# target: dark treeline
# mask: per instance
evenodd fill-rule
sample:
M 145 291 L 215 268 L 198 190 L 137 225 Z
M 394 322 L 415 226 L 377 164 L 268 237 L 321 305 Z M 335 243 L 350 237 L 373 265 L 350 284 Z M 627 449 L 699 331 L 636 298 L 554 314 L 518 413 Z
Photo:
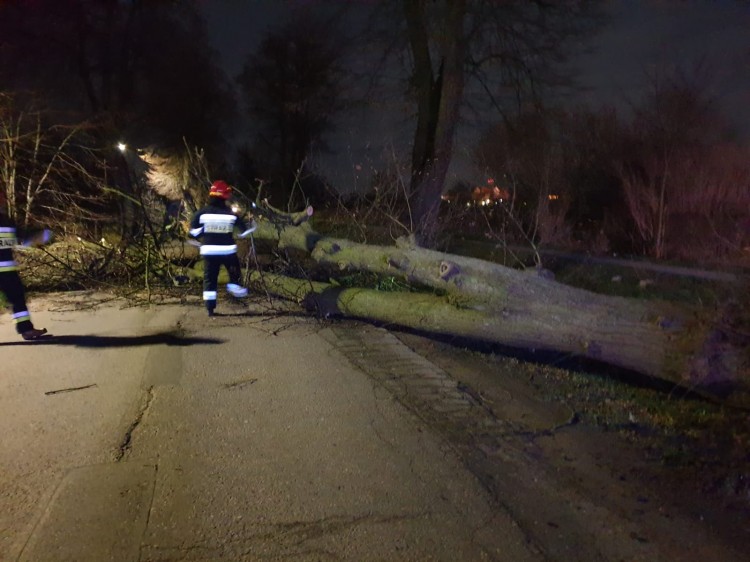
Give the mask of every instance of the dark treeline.
M 549 2 L 470 0 L 450 1 L 400 0 L 372 3 L 311 2 L 289 7 L 288 15 L 262 37 L 236 77 L 225 75 L 198 3 L 137 0 L 6 0 L 0 3 L 0 184 L 6 210 L 24 224 L 53 223 L 57 230 L 99 240 L 105 231 L 133 239 L 167 224 L 161 217 L 171 202 L 186 201 L 186 211 L 198 205 L 211 178 L 227 177 L 250 197 L 265 196 L 277 207 L 334 206 L 353 186 L 331 184 L 316 163 L 317 155 L 350 149 L 331 142 L 342 121 L 349 123 L 365 110 L 411 131 L 404 150 L 392 150 L 360 190 L 347 198 L 344 212 L 379 223 L 390 222 L 428 246 L 439 245 L 447 234 L 463 234 L 602 252 L 607 251 L 692 260 L 736 259 L 750 243 L 750 157 L 712 101 L 707 75 L 700 69 L 655 73 L 651 90 L 632 102 L 632 113 L 555 104 L 560 92 L 575 95 L 575 77 L 565 62 L 606 24 L 596 0 Z M 477 146 L 459 148 L 472 154 L 481 176 L 446 186 L 457 130 L 481 126 Z M 367 130 L 362 129 L 361 144 L 370 142 Z

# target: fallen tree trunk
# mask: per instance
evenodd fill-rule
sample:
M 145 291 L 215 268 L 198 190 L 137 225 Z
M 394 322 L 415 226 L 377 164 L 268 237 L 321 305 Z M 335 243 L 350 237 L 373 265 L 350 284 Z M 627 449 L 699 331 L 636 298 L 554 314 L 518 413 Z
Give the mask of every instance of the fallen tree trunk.
M 259 218 L 255 238 L 280 249 L 303 253 L 330 270 L 347 271 L 358 270 L 402 278 L 411 283 L 432 288 L 434 293 L 387 292 L 362 289 L 344 289 L 335 285 L 268 274 L 251 276 L 256 283 L 263 279 L 266 290 L 282 297 L 314 305 L 320 312 L 369 319 L 441 334 L 452 334 L 523 349 L 547 350 L 581 356 L 665 380 L 707 395 L 724 397 L 728 402 L 750 407 L 748 352 L 742 348 L 743 342 L 718 328 L 709 314 L 668 303 L 604 296 L 558 283 L 533 271 L 519 271 L 486 261 L 443 253 L 417 247 L 402 239 L 394 246 L 367 245 L 320 235 L 305 221 L 312 213 L 308 209 L 285 220 Z
M 639 319 L 638 312 L 648 315 L 645 307 L 632 308 L 629 299 L 611 299 L 597 295 L 582 317 L 577 310 L 570 310 L 562 316 L 528 313 L 520 303 L 514 312 L 498 312 L 488 308 L 483 309 L 455 307 L 447 298 L 425 293 L 387 292 L 357 288 L 342 288 L 333 284 L 299 279 L 273 274 L 255 272 L 250 277 L 254 283 L 262 283 L 264 289 L 275 295 L 296 301 L 325 315 L 340 315 L 377 321 L 434 333 L 453 335 L 524 349 L 557 351 L 586 357 L 666 380 L 713 398 L 720 398 L 733 405 L 750 408 L 750 394 L 741 372 L 744 360 L 741 351 L 717 342 L 694 342 L 689 329 L 663 326 L 657 323 Z M 618 316 L 611 316 L 611 310 L 620 310 Z M 595 324 L 585 325 L 592 318 L 597 319 Z

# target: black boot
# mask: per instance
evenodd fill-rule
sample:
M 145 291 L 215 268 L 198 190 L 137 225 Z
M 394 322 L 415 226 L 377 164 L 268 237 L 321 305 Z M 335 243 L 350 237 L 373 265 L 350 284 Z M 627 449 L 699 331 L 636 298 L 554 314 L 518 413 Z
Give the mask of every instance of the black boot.
M 38 339 L 42 336 L 47 333 L 47 329 L 38 329 L 32 328 L 32 329 L 22 332 L 21 335 L 24 340 L 33 340 Z

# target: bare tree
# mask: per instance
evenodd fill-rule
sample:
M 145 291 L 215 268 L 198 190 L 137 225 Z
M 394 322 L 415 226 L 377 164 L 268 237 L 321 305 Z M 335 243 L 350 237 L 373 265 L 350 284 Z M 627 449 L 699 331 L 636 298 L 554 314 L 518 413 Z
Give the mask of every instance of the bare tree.
M 257 161 L 265 162 L 264 174 L 271 182 L 269 196 L 276 205 L 295 205 L 290 199 L 296 183 L 308 173 L 305 163 L 314 144 L 324 147 L 325 134 L 333 129 L 333 117 L 342 107 L 343 74 L 340 62 L 345 52 L 345 45 L 336 27 L 336 21 L 304 11 L 294 14 L 290 20 L 263 39 L 257 52 L 248 59 L 237 79 L 244 97 L 246 108 L 257 133 Z
M 510 109 L 508 101 L 516 108 L 532 105 L 541 98 L 543 84 L 560 83 L 559 76 L 551 71 L 565 56 L 572 39 L 580 39 L 590 23 L 596 1 L 565 0 L 560 2 L 463 0 L 453 1 L 400 0 L 404 23 L 403 30 L 409 55 L 410 90 L 417 110 L 412 153 L 411 190 L 413 194 L 412 217 L 420 244 L 430 245 L 435 241 L 440 200 L 453 151 L 454 135 L 462 117 L 460 109 L 467 106 L 467 92 L 484 99 L 484 104 L 504 113 Z M 395 40 L 390 48 L 392 52 L 398 52 L 399 43 Z
M 124 136 L 130 144 L 145 146 L 157 142 L 179 148 L 184 137 L 194 144 L 212 147 L 222 141 L 227 128 L 217 125 L 226 121 L 233 108 L 227 80 L 216 66 L 205 28 L 193 2 L 122 2 L 115 0 L 39 0 L 34 2 L 8 0 L 0 3 L 0 34 L 3 38 L 3 47 L 0 51 L 0 79 L 6 88 L 32 91 L 43 97 L 51 108 L 68 111 L 74 122 L 95 119 L 108 126 L 101 129 L 102 142 L 112 144 Z
M 453 142 L 459 116 L 459 109 L 464 90 L 464 64 L 467 48 L 467 38 L 464 32 L 464 20 L 466 16 L 466 0 L 441 3 L 429 14 L 426 0 L 404 0 L 404 12 L 414 67 L 412 78 L 417 101 L 417 121 L 412 152 L 412 191 L 416 196 L 413 218 L 421 243 L 430 245 L 434 241 L 440 200 L 453 149 Z M 434 17 L 433 28 L 429 23 L 429 15 Z
M 533 245 L 568 244 L 572 241 L 572 230 L 567 214 L 576 203 L 573 185 L 570 180 L 574 161 L 571 157 L 571 141 L 567 127 L 570 121 L 564 112 L 531 111 L 506 120 L 486 132 L 476 150 L 475 159 L 482 168 L 486 169 L 493 179 L 508 195 L 503 201 L 494 201 L 493 214 L 500 225 L 488 223 L 489 231 L 502 243 L 520 239 Z M 514 226 L 510 232 L 505 228 L 497 228 L 506 224 Z
M 71 200 L 82 201 L 84 197 L 76 196 L 78 190 L 82 195 L 89 190 L 75 183 L 80 181 L 96 183 L 90 167 L 96 167 L 99 159 L 84 147 L 85 135 L 93 129 L 89 123 L 61 124 L 50 121 L 51 114 L 40 109 L 32 102 L 18 103 L 13 95 L 0 93 L 0 178 L 4 186 L 7 213 L 23 226 L 42 222 L 51 215 L 59 214 L 66 206 L 59 203 L 64 199 L 69 205 Z M 83 211 L 79 202 L 72 208 Z M 90 214 L 83 212 L 79 218 L 85 219 Z
M 722 238 L 728 236 L 724 224 L 736 224 L 739 217 L 746 216 L 750 198 L 746 152 L 733 141 L 730 130 L 706 93 L 706 83 L 700 73 L 693 76 L 679 74 L 652 80 L 652 92 L 636 109 L 636 114 L 630 129 L 629 150 L 619 167 L 626 203 L 640 239 L 648 253 L 657 258 L 680 255 L 685 258 L 690 254 L 689 247 L 697 249 L 707 237 L 717 242 L 716 235 L 723 230 Z M 688 234 L 682 225 L 692 223 L 692 230 Z M 726 244 L 716 244 L 714 251 Z
M 181 151 L 159 151 L 155 149 L 142 150 L 137 156 L 140 171 L 149 189 L 168 202 L 163 226 L 171 230 L 173 235 L 185 235 L 189 227 L 189 219 L 192 214 L 206 203 L 209 186 L 213 179 L 205 151 L 195 147 L 191 147 L 186 144 Z

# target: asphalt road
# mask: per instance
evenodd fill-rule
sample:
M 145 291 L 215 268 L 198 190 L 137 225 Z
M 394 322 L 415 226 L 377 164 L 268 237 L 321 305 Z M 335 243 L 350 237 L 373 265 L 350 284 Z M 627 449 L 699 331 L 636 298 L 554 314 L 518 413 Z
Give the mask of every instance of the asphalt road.
M 0 426 L 3 430 L 0 452 L 0 560 L 30 562 L 324 560 L 538 560 L 540 552 L 464 463 L 455 448 L 357 364 L 358 340 L 345 340 L 349 332 L 290 313 L 269 314 L 257 305 L 209 320 L 198 303 L 135 307 L 92 294 L 75 294 L 31 302 L 35 324 L 47 327 L 55 337 L 41 342 L 21 342 L 6 313 L 0 326 Z M 444 381 L 427 374 L 422 380 L 422 392 L 441 401 L 447 411 L 463 411 L 469 404 Z

